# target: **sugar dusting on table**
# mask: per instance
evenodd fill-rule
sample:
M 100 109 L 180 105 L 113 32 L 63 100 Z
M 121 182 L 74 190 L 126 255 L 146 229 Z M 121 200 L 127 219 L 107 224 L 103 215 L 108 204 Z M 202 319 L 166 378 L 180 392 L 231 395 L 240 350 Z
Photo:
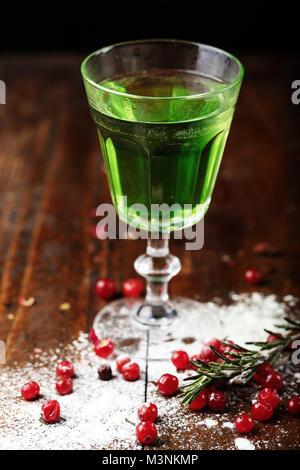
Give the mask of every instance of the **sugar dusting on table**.
M 98 380 L 97 367 L 104 361 L 95 356 L 87 334 L 81 333 L 78 338 L 65 348 L 60 345 L 54 350 L 46 351 L 36 347 L 29 362 L 24 366 L 2 367 L 0 394 L 0 449 L 141 449 L 135 438 L 135 425 L 138 421 L 136 414 L 139 405 L 144 401 L 145 385 L 143 372 L 141 379 L 135 382 L 126 382 L 115 369 L 115 358 L 109 361 L 113 370 L 113 379 L 106 382 Z M 279 303 L 275 296 L 264 296 L 258 293 L 250 295 L 232 295 L 232 303 L 228 307 L 215 301 L 200 305 L 209 320 L 203 332 L 203 316 L 199 317 L 196 312 L 191 312 L 187 321 L 183 323 L 180 333 L 172 342 L 172 350 L 185 348 L 190 355 L 199 352 L 203 339 L 212 335 L 222 337 L 226 336 L 242 344 L 249 340 L 265 339 L 263 328 L 271 328 L 297 300 L 290 296 Z M 165 372 L 176 373 L 168 356 L 165 360 L 149 362 L 148 369 L 147 399 L 155 402 L 160 410 L 157 425 L 159 436 L 157 444 L 161 449 L 168 448 L 170 436 L 175 433 L 179 448 L 199 449 L 206 448 L 205 436 L 210 433 L 213 448 L 218 449 L 217 433 L 226 433 L 230 442 L 228 449 L 247 449 L 272 447 L 275 443 L 260 442 L 250 434 L 248 438 L 240 437 L 236 431 L 229 413 L 214 414 L 203 412 L 196 412 L 183 408 L 178 397 L 166 398 L 158 394 L 156 384 L 160 375 Z M 72 361 L 75 367 L 74 390 L 71 395 L 59 396 L 55 390 L 55 370 L 56 362 L 63 359 Z M 61 406 L 61 420 L 55 424 L 47 425 L 40 418 L 41 404 L 48 399 L 57 399 Z M 25 402 L 20 396 L 20 387 L 29 380 L 36 380 L 41 386 L 41 397 L 31 402 Z M 275 423 L 276 433 L 276 446 L 281 447 L 280 437 L 287 431 L 276 429 L 280 424 Z M 160 357 L 164 357 L 166 344 L 154 342 Z M 186 442 L 185 432 L 187 428 L 192 430 L 189 443 Z M 195 337 L 194 342 L 183 344 L 183 339 L 189 336 Z M 238 406 L 241 400 L 238 394 L 230 402 Z M 140 369 L 145 372 L 145 362 L 139 358 Z M 292 386 L 299 380 L 299 373 L 297 378 L 294 374 Z M 180 380 L 190 372 L 178 374 Z M 141 349 L 138 353 L 142 358 L 145 351 Z M 292 371 L 286 374 L 292 376 Z M 140 348 L 144 348 L 142 342 Z

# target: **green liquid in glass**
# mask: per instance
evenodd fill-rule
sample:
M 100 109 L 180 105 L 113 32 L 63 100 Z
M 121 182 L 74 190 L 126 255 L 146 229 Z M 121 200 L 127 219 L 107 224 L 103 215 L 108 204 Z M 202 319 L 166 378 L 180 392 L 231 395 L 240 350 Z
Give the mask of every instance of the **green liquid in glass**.
M 190 226 L 200 220 L 208 209 L 233 114 L 234 108 L 226 105 L 222 94 L 209 95 L 207 99 L 183 98 L 164 102 L 155 100 L 143 106 L 143 97 L 135 106 L 130 99 L 124 101 L 124 96 L 107 92 L 100 112 L 91 105 L 91 110 L 97 126 L 112 198 L 121 219 L 140 228 L 148 229 L 151 218 L 151 204 L 179 204 L 181 207 L 173 206 L 170 220 L 164 221 L 164 209 L 161 215 L 152 213 L 152 222 L 156 223 L 160 230 L 168 231 Z M 218 90 L 224 86 L 222 82 L 196 74 L 177 71 L 156 71 L 152 73 L 124 76 L 100 84 L 107 89 L 135 95 L 151 97 L 185 97 Z M 147 212 L 138 214 L 129 207 L 135 204 L 144 204 Z M 122 195 L 127 197 L 127 205 L 123 202 Z M 182 210 L 185 204 L 189 205 L 186 211 Z

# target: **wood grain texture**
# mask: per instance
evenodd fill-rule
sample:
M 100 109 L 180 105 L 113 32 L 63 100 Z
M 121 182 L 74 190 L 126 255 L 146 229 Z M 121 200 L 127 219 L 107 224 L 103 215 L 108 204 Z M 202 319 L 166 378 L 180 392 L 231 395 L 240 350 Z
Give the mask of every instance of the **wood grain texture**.
M 32 56 L 10 56 L 0 58 L 0 78 L 7 83 L 7 105 L 0 105 L 0 264 L 1 273 L 0 296 L 0 339 L 6 341 L 8 364 L 25 361 L 34 346 L 53 347 L 60 342 L 70 342 L 80 331 L 89 329 L 95 314 L 103 304 L 94 294 L 93 286 L 99 276 L 113 277 L 119 290 L 125 278 L 135 276 L 133 261 L 144 249 L 144 241 L 99 241 L 92 238 L 90 210 L 103 202 L 111 202 L 94 126 L 90 117 L 79 70 L 81 56 L 50 55 L 46 57 Z M 229 291 L 241 292 L 255 290 L 245 285 L 244 272 L 249 266 L 262 270 L 265 282 L 258 290 L 267 293 L 299 295 L 300 274 L 299 265 L 300 255 L 299 228 L 300 107 L 291 103 L 291 84 L 298 76 L 298 57 L 265 57 L 243 57 L 246 73 L 210 210 L 205 219 L 205 246 L 200 252 L 185 252 L 183 241 L 172 241 L 171 249 L 183 262 L 182 272 L 171 281 L 170 293 L 208 301 L 217 295 L 227 302 Z M 267 240 L 280 248 L 281 256 L 258 256 L 253 253 L 253 244 Z M 26 297 L 34 296 L 37 302 L 30 309 L 18 305 L 19 295 Z M 65 301 L 70 302 L 72 308 L 63 315 L 58 306 Z M 222 260 L 223 255 L 229 255 L 235 263 L 232 267 Z M 169 433 L 170 448 L 174 447 L 176 437 Z M 296 448 L 291 438 L 284 448 Z M 96 254 L 100 262 L 94 260 Z

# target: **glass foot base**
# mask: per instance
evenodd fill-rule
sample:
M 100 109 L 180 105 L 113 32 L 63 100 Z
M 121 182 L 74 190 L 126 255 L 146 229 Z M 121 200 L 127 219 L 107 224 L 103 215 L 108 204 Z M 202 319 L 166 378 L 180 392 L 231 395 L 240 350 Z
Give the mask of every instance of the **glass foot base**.
M 115 344 L 116 354 L 126 353 L 132 358 L 140 358 L 145 359 L 146 355 L 151 360 L 169 360 L 173 351 L 179 348 L 179 344 L 184 344 L 186 340 L 188 345 L 191 340 L 190 336 L 194 335 L 194 342 L 207 333 L 206 329 L 207 316 L 203 310 L 203 305 L 196 301 L 179 297 L 173 298 L 166 316 L 162 318 L 161 315 L 167 313 L 157 309 L 155 312 L 152 307 L 144 303 L 144 299 L 140 298 L 123 298 L 108 304 L 99 312 L 94 321 L 94 328 L 96 333 L 99 338 L 110 337 Z M 196 331 L 194 329 L 195 318 L 200 319 L 201 331 Z

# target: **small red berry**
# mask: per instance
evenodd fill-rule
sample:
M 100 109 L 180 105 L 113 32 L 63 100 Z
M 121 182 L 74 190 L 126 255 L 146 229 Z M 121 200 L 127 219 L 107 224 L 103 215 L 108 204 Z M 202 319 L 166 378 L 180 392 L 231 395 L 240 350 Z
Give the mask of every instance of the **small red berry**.
M 240 414 L 235 420 L 235 426 L 238 432 L 243 433 L 247 433 L 251 431 L 254 425 L 254 422 L 252 417 L 248 414 Z
M 130 381 L 134 381 L 138 379 L 140 375 L 140 368 L 138 364 L 134 362 L 129 362 L 124 365 L 122 369 L 122 374 L 125 380 Z
M 289 413 L 295 416 L 299 416 L 300 414 L 300 398 L 296 396 L 289 399 L 289 400 L 287 405 Z
M 151 444 L 156 439 L 157 435 L 157 430 L 155 424 L 152 422 L 147 421 L 145 422 L 139 423 L 136 427 L 136 436 L 139 442 L 143 444 Z
M 261 376 L 266 376 L 274 370 L 271 365 L 267 362 L 264 362 L 259 366 L 257 370 L 258 374 L 263 375 Z
M 140 296 L 143 291 L 144 287 L 143 282 L 139 279 L 132 278 L 127 280 L 123 283 L 122 290 L 123 294 L 128 297 L 136 297 Z
M 160 377 L 160 378 L 158 382 L 158 388 L 159 390 L 162 394 L 170 396 L 175 394 L 178 389 L 179 382 L 177 377 L 173 375 L 169 374 L 165 374 Z
M 204 362 L 208 363 L 210 362 L 214 362 L 217 360 L 218 356 L 211 350 L 209 346 L 206 345 L 205 344 L 201 350 L 199 358 Z
M 217 390 L 212 392 L 208 395 L 208 405 L 211 410 L 216 411 L 220 411 L 224 409 L 226 405 L 227 401 L 225 395 L 220 391 Z
M 267 339 L 267 342 L 274 342 L 279 341 L 282 337 L 282 335 L 281 334 L 276 332 L 276 335 L 272 334 L 269 335 Z
M 129 357 L 128 357 L 124 355 L 119 355 L 116 361 L 117 370 L 120 372 L 122 372 L 124 365 L 132 361 L 131 360 Z
M 211 339 L 205 342 L 204 345 L 208 346 L 212 346 L 211 345 L 215 347 L 216 349 L 220 349 L 221 344 L 222 344 L 220 340 L 216 338 L 211 338 Z
M 270 389 L 280 390 L 283 384 L 283 380 L 281 374 L 278 372 L 274 370 L 268 374 L 265 378 L 263 382 L 263 386 L 266 388 L 272 388 Z
M 245 277 L 246 281 L 250 284 L 255 285 L 260 283 L 262 279 L 262 274 L 257 269 L 253 268 L 252 269 L 248 269 L 245 273 Z
M 197 367 L 192 364 L 191 365 L 191 361 L 197 362 L 198 359 L 200 359 L 200 354 L 196 355 L 193 355 L 190 359 L 189 369 L 190 367 L 190 369 L 197 370 Z
M 72 378 L 74 375 L 74 368 L 73 364 L 67 361 L 63 361 L 59 363 L 58 362 L 56 369 L 56 375 L 62 377 L 68 377 Z
M 253 404 L 251 412 L 253 417 L 258 420 L 261 421 L 265 421 L 270 419 L 273 415 L 273 409 L 271 405 L 269 404 L 270 403 L 257 401 Z
M 108 299 L 112 297 L 115 294 L 116 290 L 113 281 L 109 279 L 105 278 L 100 278 L 97 282 L 95 286 L 95 291 L 98 296 L 102 299 Z
M 55 400 L 49 400 L 51 401 L 46 401 L 42 406 L 42 416 L 47 423 L 53 423 L 57 421 L 60 417 L 60 407 L 59 403 Z
M 199 410 L 203 408 L 207 405 L 208 397 L 208 393 L 206 389 L 203 389 L 193 402 L 192 401 L 189 405 L 189 407 L 194 410 Z
M 65 395 L 71 393 L 73 388 L 73 382 L 71 378 L 67 377 L 58 377 L 56 383 L 56 388 L 57 392 L 61 395 Z
M 156 419 L 158 415 L 158 411 L 157 406 L 153 403 L 149 402 L 145 402 L 138 410 L 138 418 L 143 422 L 147 421 L 150 422 L 154 422 Z
M 40 389 L 39 384 L 33 381 L 25 384 L 24 384 L 21 390 L 21 394 L 22 396 L 25 400 L 29 400 L 33 399 L 38 396 L 40 392 Z
M 114 349 L 114 345 L 110 338 L 104 338 L 100 340 L 99 341 L 96 345 L 95 344 L 94 350 L 97 356 L 101 357 L 106 359 L 107 358 L 113 353 Z
M 178 351 L 174 351 L 172 355 L 171 360 L 174 366 L 179 370 L 184 370 L 188 368 L 189 364 L 189 357 L 187 353 L 184 351 L 180 350 Z
M 278 406 L 280 403 L 280 398 L 276 391 L 270 388 L 263 388 L 265 389 L 261 390 L 258 396 L 258 401 L 265 403 L 269 403 L 272 407 L 273 409 L 278 407 Z

